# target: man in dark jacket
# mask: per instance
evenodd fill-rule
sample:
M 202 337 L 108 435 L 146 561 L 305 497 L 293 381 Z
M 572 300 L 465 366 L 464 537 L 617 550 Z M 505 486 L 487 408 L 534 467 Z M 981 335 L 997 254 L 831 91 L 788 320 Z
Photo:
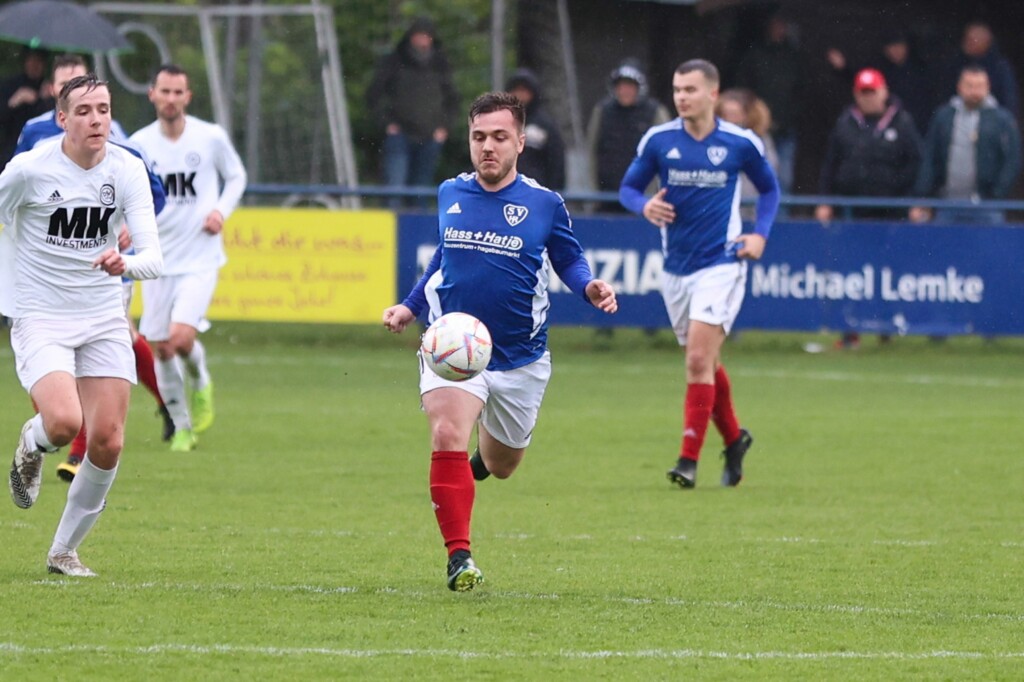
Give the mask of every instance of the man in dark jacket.
M 523 68 L 512 73 L 504 88 L 522 102 L 526 110 L 525 147 L 518 160 L 518 171 L 550 189 L 561 190 L 565 185 L 565 147 L 557 122 L 549 116 L 542 105 L 539 80 L 531 70 Z
M 384 174 L 386 183 L 391 186 L 432 186 L 442 147 L 448 137 L 451 126 L 459 109 L 459 98 L 452 79 L 451 67 L 438 39 L 433 21 L 421 17 L 413 23 L 392 53 L 383 59 L 367 92 L 367 98 L 377 119 L 385 124 L 384 157 Z
M 858 73 L 854 81 L 854 104 L 840 116 L 830 136 L 820 178 L 820 194 L 868 197 L 904 197 L 909 195 L 920 164 L 921 154 L 921 140 L 910 114 L 903 110 L 897 98 L 890 97 L 883 74 L 874 69 L 864 69 Z M 896 215 L 892 210 L 863 209 L 855 212 L 860 217 L 890 217 Z M 832 206 L 822 204 L 816 208 L 816 218 L 824 223 L 833 218 Z
M 968 65 L 976 65 L 982 67 L 988 74 L 992 94 L 1000 105 L 1016 116 L 1019 112 L 1019 94 L 1014 71 L 1009 62 L 1001 53 L 996 44 L 991 28 L 983 22 L 973 22 L 966 25 L 961 42 L 961 50 L 950 63 L 944 95 L 948 95 L 958 81 L 963 68 Z
M 55 102 L 50 93 L 50 85 L 46 79 L 48 54 L 44 51 L 32 48 L 25 48 L 22 52 L 22 72 L 0 83 L 0 171 L 13 155 L 18 138 L 24 125 L 29 119 L 52 110 Z
M 596 104 L 591 114 L 587 132 L 588 149 L 596 187 L 600 191 L 617 193 L 625 172 L 635 157 L 639 141 L 651 127 L 669 121 L 671 116 L 665 107 L 647 95 L 647 84 L 645 74 L 632 60 L 626 60 L 612 71 L 608 80 L 608 96 Z M 616 201 L 602 206 L 602 210 L 619 212 L 626 210 Z
M 957 84 L 957 95 L 934 113 L 925 139 L 923 158 L 913 195 L 926 197 L 933 196 L 977 202 L 984 199 L 1003 199 L 1007 197 L 1021 168 L 1021 139 L 1013 115 L 999 105 L 990 94 L 990 81 L 986 70 L 980 66 L 965 66 Z M 942 209 L 937 217 L 941 221 L 998 223 L 1004 219 L 1001 211 L 977 209 Z M 928 209 L 916 207 L 910 210 L 910 219 L 920 223 L 931 218 Z

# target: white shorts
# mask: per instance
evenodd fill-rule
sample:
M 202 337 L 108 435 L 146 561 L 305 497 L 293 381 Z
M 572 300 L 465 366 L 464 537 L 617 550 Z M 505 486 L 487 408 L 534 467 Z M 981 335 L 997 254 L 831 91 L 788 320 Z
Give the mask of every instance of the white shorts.
M 420 360 L 420 395 L 439 388 L 455 388 L 464 390 L 485 402 L 479 420 L 488 433 L 500 442 L 511 448 L 522 449 L 529 445 L 546 388 L 551 375 L 550 351 L 546 351 L 541 358 L 525 366 L 505 371 L 485 371 L 469 380 L 454 382 L 440 378 Z
M 57 371 L 65 372 L 75 377 L 106 377 L 121 378 L 136 384 L 136 368 L 127 318 L 122 315 L 96 319 L 78 320 L 60 320 L 25 318 L 15 319 L 11 333 L 11 343 L 15 356 L 17 374 L 22 385 L 29 393 L 36 382 L 47 374 Z
M 139 326 L 140 334 L 152 341 L 167 341 L 170 337 L 170 327 L 172 323 L 188 325 L 200 331 L 204 331 L 210 327 L 205 317 L 217 285 L 218 271 L 214 269 L 198 273 L 164 276 L 154 280 L 142 280 L 143 310 Z
M 685 347 L 690 320 L 694 320 L 721 327 L 728 334 L 740 310 L 745 293 L 745 284 L 747 272 L 747 262 L 734 262 L 703 269 L 686 276 L 679 276 L 664 271 L 662 278 L 662 294 L 672 327 L 680 345 Z

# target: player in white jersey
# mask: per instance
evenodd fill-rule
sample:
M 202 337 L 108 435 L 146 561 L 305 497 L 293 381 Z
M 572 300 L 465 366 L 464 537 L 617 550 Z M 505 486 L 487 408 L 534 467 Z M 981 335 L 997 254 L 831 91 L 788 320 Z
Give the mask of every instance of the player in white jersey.
M 708 61 L 696 59 L 681 63 L 673 75 L 673 99 L 680 118 L 649 129 L 638 145 L 637 155 L 622 180 L 619 197 L 623 205 L 661 228 L 664 257 L 662 292 L 670 320 L 680 345 L 685 346 L 687 385 L 682 443 L 676 465 L 668 473 L 669 480 L 686 489 L 695 486 L 697 462 L 710 420 L 714 421 L 726 444 L 722 486 L 736 486 L 742 478 L 743 459 L 752 442 L 749 432 L 740 428 L 734 411 L 729 380 L 720 359 L 722 345 L 740 309 L 745 290 L 747 261 L 760 259 L 780 201 L 776 176 L 765 159 L 763 142 L 752 132 L 718 119 L 713 115 L 719 88 L 718 69 Z M 743 233 L 739 212 L 741 172 L 746 174 L 760 193 L 753 233 Z M 645 189 L 656 175 L 662 187 L 651 199 L 644 196 Z
M 142 285 L 143 305 L 140 332 L 154 344 L 157 352 L 157 375 L 160 391 L 176 426 L 171 443 L 172 451 L 188 451 L 196 447 L 196 434 L 208 429 L 213 421 L 213 385 L 206 365 L 205 348 L 196 336 L 208 326 L 205 317 L 217 283 L 218 270 L 226 263 L 222 234 L 223 223 L 239 203 L 246 186 L 246 171 L 224 128 L 186 114 L 192 96 L 186 72 L 175 65 L 164 65 L 159 68 L 148 93 L 158 119 L 129 138 L 145 152 L 164 185 L 168 203 L 157 219 L 165 264 L 163 277 Z M 191 385 L 191 400 L 186 402 L 186 371 Z
M 522 104 L 510 93 L 488 93 L 474 100 L 469 115 L 471 157 L 476 172 L 443 182 L 438 191 L 439 248 L 419 283 L 402 303 L 384 310 L 383 326 L 397 334 L 413 322 L 429 301 L 431 320 L 447 312 L 467 312 L 481 319 L 489 328 L 494 345 L 489 368 L 474 378 L 459 383 L 443 380 L 421 365 L 420 382 L 421 401 L 431 429 L 430 491 L 437 521 L 448 552 L 447 585 L 454 591 L 472 590 L 483 579 L 470 554 L 469 531 L 476 483 L 491 473 L 501 480 L 511 475 L 521 462 L 531 437 L 551 369 L 546 343 L 548 299 L 547 288 L 552 267 L 571 290 L 608 314 L 618 310 L 614 290 L 607 283 L 593 278 L 560 196 L 517 173 L 516 162 L 525 145 L 525 114 Z M 478 452 L 470 463 L 468 448 L 474 425 L 478 427 Z
M 121 275 L 140 279 L 157 277 L 163 269 L 152 198 L 144 162 L 121 147 L 108 143 L 111 117 L 110 93 L 106 84 L 91 74 L 70 80 L 58 96 L 58 120 L 66 135 L 14 158 L 0 176 L 0 264 L 0 312 L 14 320 L 11 337 L 19 379 L 40 410 L 23 426 L 9 476 L 9 487 L 16 506 L 32 507 L 39 494 L 43 456 L 70 442 L 85 421 L 88 432 L 88 454 L 69 488 L 67 502 L 47 558 L 48 571 L 75 576 L 96 575 L 79 561 L 76 550 L 99 516 L 115 476 L 123 442 L 130 386 L 137 380 L 127 318 L 122 302 Z M 126 221 L 137 254 L 123 255 L 117 247 L 117 228 Z
M 159 413 L 163 419 L 163 440 L 170 440 L 174 431 L 174 425 L 160 395 L 156 380 L 153 352 L 146 339 L 131 324 L 130 329 L 135 356 L 138 381 L 144 385 L 156 399 Z M 16 156 L 65 133 L 57 122 L 57 108 L 28 121 L 23 128 L 15 152 Z M 78 54 L 66 54 L 55 57 L 51 73 L 53 93 L 59 94 L 65 84 L 75 77 L 86 75 L 89 71 L 85 59 Z M 77 473 L 85 456 L 87 445 L 87 431 L 84 426 L 69 446 L 67 459 L 58 463 L 56 470 L 60 479 L 70 482 Z M 166 200 L 160 180 L 150 173 L 149 178 L 156 213 L 160 213 Z M 127 137 L 116 120 L 112 119 L 111 124 L 110 140 L 122 146 L 127 145 Z M 125 309 L 129 310 L 134 284 L 132 280 L 123 278 Z M 130 239 L 121 247 L 126 250 L 130 248 Z M 138 150 L 125 146 L 129 151 L 138 154 Z

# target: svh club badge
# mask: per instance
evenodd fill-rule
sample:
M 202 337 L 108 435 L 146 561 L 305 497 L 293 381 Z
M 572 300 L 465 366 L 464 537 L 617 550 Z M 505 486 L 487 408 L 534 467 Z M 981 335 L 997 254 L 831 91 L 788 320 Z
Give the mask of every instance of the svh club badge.
M 712 164 L 716 166 L 720 165 L 725 159 L 728 153 L 726 147 L 716 146 L 712 146 L 707 149 L 707 155 Z
M 525 206 L 513 205 L 504 205 L 504 218 L 511 227 L 515 227 L 525 219 L 528 214 L 528 210 Z

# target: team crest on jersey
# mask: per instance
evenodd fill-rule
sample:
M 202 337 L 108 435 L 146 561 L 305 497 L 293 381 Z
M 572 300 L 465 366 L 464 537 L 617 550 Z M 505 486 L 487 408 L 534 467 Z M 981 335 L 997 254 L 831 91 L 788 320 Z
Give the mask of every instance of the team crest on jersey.
M 526 218 L 528 214 L 528 209 L 524 206 L 508 204 L 504 206 L 504 217 L 509 225 L 512 227 L 516 226 Z
M 707 149 L 707 155 L 712 164 L 716 166 L 720 165 L 725 159 L 728 152 L 725 147 L 717 146 L 712 146 Z
M 113 186 L 109 184 L 105 184 L 101 187 L 100 194 L 100 202 L 105 206 L 110 206 L 114 204 L 115 200 L 115 191 Z
M 186 155 L 185 160 L 186 164 L 191 168 L 195 168 L 199 166 L 201 161 L 201 158 L 199 154 L 194 152 L 191 152 Z

